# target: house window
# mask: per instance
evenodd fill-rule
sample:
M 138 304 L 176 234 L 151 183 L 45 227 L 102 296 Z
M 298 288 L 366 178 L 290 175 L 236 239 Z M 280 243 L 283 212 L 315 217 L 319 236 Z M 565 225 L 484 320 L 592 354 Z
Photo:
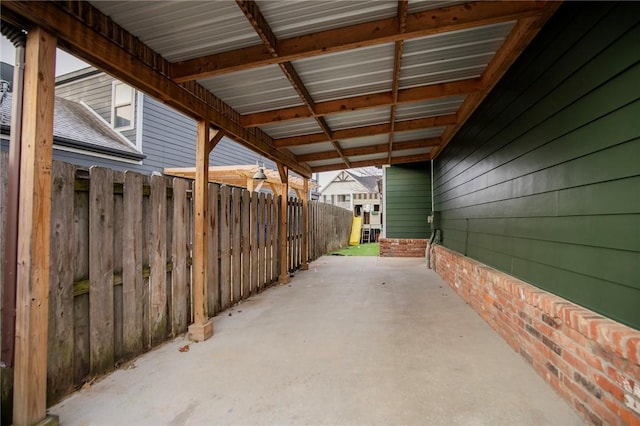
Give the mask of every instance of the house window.
M 380 210 L 380 205 L 378 204 L 374 204 L 374 212 L 379 212 Z
M 338 195 L 338 202 L 349 202 L 350 200 L 350 195 L 349 195 L 342 194 Z
M 113 86 L 112 101 L 112 124 L 115 130 L 116 128 L 121 130 L 133 128 L 134 116 L 134 106 L 133 108 L 134 90 L 129 86 L 119 82 L 114 82 Z

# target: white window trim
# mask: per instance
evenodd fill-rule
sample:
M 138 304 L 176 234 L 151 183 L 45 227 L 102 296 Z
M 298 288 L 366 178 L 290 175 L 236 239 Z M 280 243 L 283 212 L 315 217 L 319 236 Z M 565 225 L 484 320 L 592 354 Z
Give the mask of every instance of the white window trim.
M 120 81 L 114 80 L 112 83 L 111 106 L 111 127 L 118 131 L 125 131 L 134 129 L 136 120 L 135 114 L 136 110 L 134 103 L 136 98 L 135 94 L 136 90 L 127 84 Z M 131 125 L 122 127 L 115 127 L 115 111 L 116 107 L 115 102 L 115 90 L 117 85 L 124 85 L 130 87 L 133 93 L 132 94 L 131 105 L 134 116 L 131 120 Z
M 110 123 L 109 123 L 101 116 L 87 104 L 83 101 L 79 102 L 88 110 L 98 119 L 106 125 L 110 127 Z M 136 144 L 132 142 L 126 137 L 119 132 L 118 130 L 123 130 L 121 129 L 114 129 L 120 139 L 131 147 L 142 153 L 142 151 L 138 148 Z
M 136 135 L 136 147 L 141 153 L 142 151 L 143 127 L 143 120 L 144 98 L 144 94 L 141 92 L 136 90 L 136 115 L 135 119 Z

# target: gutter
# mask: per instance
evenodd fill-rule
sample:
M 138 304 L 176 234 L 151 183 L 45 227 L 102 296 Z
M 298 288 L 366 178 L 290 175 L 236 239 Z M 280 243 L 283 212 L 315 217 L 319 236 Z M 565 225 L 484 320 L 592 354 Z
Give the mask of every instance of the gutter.
M 12 111 L 11 125 L 14 130 L 10 136 L 9 158 L 8 165 L 8 185 L 6 233 L 4 259 L 4 271 L 2 307 L 2 337 L 1 345 L 2 349 L 0 359 L 4 367 L 12 367 L 14 362 L 15 344 L 16 298 L 17 247 L 18 243 L 19 191 L 22 119 L 26 34 L 21 30 L 3 21 L 1 25 L 1 33 L 10 40 L 16 48 L 14 73 Z

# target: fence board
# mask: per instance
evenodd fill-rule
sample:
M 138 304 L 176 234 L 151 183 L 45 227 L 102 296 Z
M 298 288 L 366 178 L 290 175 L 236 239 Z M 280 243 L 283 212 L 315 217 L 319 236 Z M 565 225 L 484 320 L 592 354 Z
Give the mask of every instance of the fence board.
M 250 273 L 251 269 L 250 254 L 250 202 L 251 192 L 244 190 L 246 191 L 242 191 L 241 212 L 242 248 L 242 298 L 245 299 L 250 296 Z
M 234 304 L 240 301 L 241 297 L 241 292 L 242 286 L 241 281 L 242 277 L 241 266 L 241 230 L 240 209 L 242 194 L 242 190 L 239 188 L 232 188 L 231 194 L 232 198 L 232 280 L 232 300 Z
M 114 226 L 113 249 L 113 269 L 114 273 L 121 273 L 123 266 L 122 251 L 123 253 L 123 230 L 121 225 L 123 222 L 123 195 L 121 191 L 114 191 L 113 223 L 119 226 Z M 123 288 L 121 284 L 113 288 L 114 302 L 114 354 L 115 360 L 121 359 L 123 352 Z M 123 188 L 124 178 L 124 172 L 118 171 L 112 171 L 114 187 Z
M 90 341 L 90 366 L 91 374 L 98 374 L 112 367 L 114 363 L 114 348 L 113 344 L 114 334 L 113 279 L 113 190 L 112 171 L 108 169 L 99 167 L 91 167 L 90 172 L 89 243 L 89 256 L 91 260 L 89 271 L 90 283 L 89 287 Z
M 251 284 L 250 291 L 252 295 L 257 292 L 259 280 L 258 279 L 258 225 L 259 221 L 258 214 L 258 193 L 254 192 L 251 194 L 250 215 L 250 228 L 251 250 Z
M 272 230 L 273 220 L 273 215 L 272 211 L 273 205 L 273 197 L 271 194 L 267 194 L 266 199 L 266 214 L 265 226 L 266 240 L 265 244 L 266 248 L 265 272 L 266 280 L 266 284 L 269 285 L 273 282 L 272 277 L 272 240 L 273 234 Z
M 142 224 L 143 192 L 143 182 L 142 175 L 128 171 L 125 174 L 123 193 L 123 209 L 124 213 L 122 222 L 123 234 L 122 269 L 123 281 L 122 287 L 123 305 L 123 354 L 127 356 L 139 353 L 143 350 L 142 320 L 143 254 L 143 228 Z
M 187 198 L 188 182 L 183 179 L 173 178 L 173 215 L 172 258 L 171 293 L 172 297 L 171 301 L 172 313 L 171 317 L 172 321 L 171 333 L 175 336 L 186 331 L 188 324 L 188 288 L 190 283 L 187 266 L 187 261 L 189 246 L 188 238 L 189 230 L 189 219 Z
M 220 234 L 220 288 L 221 310 L 224 310 L 230 306 L 231 296 L 231 255 L 230 250 L 231 246 L 230 235 L 231 216 L 230 207 L 230 189 L 227 185 L 220 188 L 220 198 L 221 202 L 220 213 L 220 226 L 219 230 Z
M 215 184 L 209 184 L 208 189 L 209 218 L 208 227 L 208 251 L 207 274 L 207 290 L 209 317 L 214 316 L 220 309 L 220 287 L 219 274 L 220 268 L 219 249 L 219 224 L 220 220 L 219 203 L 219 185 Z
M 153 175 L 151 179 L 151 193 L 150 197 L 151 207 L 151 235 L 150 266 L 150 301 L 149 312 L 151 345 L 155 346 L 165 340 L 167 335 L 167 309 L 166 256 L 166 231 L 165 224 L 167 219 L 166 200 L 166 178 Z
M 73 264 L 73 241 L 69 236 L 73 234 L 74 183 L 75 179 L 73 166 L 63 163 L 54 163 L 52 170 L 52 199 L 51 222 L 50 260 L 49 314 L 48 352 L 47 401 L 51 404 L 74 389 L 73 365 L 74 341 L 68 337 L 73 335 L 74 302 L 73 287 L 73 271 L 69 266 Z
M 143 197 L 143 269 L 146 265 L 150 265 L 152 241 L 153 234 L 151 221 L 152 209 L 151 197 L 148 195 Z M 142 321 L 143 347 L 148 350 L 151 347 L 150 320 L 150 292 L 151 280 L 149 274 L 145 278 L 143 275 L 142 298 Z M 150 193 L 150 176 L 143 176 L 143 193 L 145 186 Z
M 258 209 L 258 221 L 259 225 L 258 230 L 258 273 L 259 289 L 263 289 L 265 282 L 265 202 L 266 204 L 264 192 L 259 194 Z

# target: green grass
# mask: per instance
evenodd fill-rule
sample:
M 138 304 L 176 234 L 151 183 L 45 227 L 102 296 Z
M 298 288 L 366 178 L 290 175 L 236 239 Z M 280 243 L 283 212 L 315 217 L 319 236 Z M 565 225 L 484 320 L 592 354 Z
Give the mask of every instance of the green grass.
M 348 246 L 330 253 L 330 255 L 357 256 L 379 256 L 379 243 L 367 243 L 354 246 Z

